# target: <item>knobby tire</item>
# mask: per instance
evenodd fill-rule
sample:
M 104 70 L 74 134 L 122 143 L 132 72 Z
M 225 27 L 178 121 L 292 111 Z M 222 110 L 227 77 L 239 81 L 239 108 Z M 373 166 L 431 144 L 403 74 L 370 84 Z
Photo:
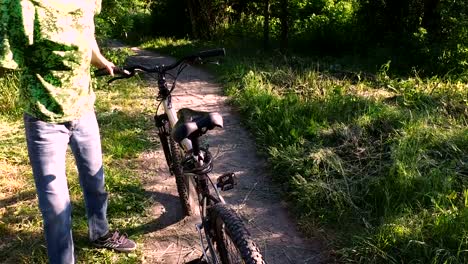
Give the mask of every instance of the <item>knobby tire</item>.
M 182 156 L 181 151 L 177 143 L 169 136 L 169 143 L 171 151 L 172 163 L 172 167 L 171 169 L 175 177 L 179 197 L 184 215 L 189 216 L 194 215 L 199 213 L 198 204 L 198 200 L 192 175 L 186 175 L 183 170 L 182 161 Z
M 225 204 L 218 203 L 209 209 L 210 224 L 214 234 L 213 241 L 217 252 L 222 264 L 234 264 L 238 263 L 255 264 L 266 264 L 257 246 L 251 237 L 243 222 L 237 214 Z
M 171 174 L 175 176 L 176 184 L 183 213 L 185 215 L 189 216 L 197 213 L 197 199 L 193 179 L 189 179 L 190 175 L 185 175 L 182 164 L 182 153 L 178 145 L 171 136 L 171 128 L 166 116 L 156 120 L 156 125 L 159 130 L 159 137 L 165 157 L 168 166 Z

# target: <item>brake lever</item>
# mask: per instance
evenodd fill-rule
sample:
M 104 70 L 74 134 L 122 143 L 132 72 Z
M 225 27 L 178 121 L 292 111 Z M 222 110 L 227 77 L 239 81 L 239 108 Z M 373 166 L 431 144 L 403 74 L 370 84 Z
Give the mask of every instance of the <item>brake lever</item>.
M 218 65 L 220 65 L 220 64 L 219 60 L 214 60 L 216 61 L 207 61 L 206 63 Z
M 214 61 L 209 60 L 205 60 L 199 57 L 197 57 L 195 58 L 188 63 L 188 64 L 192 65 L 196 65 L 211 64 L 220 65 L 220 64 L 219 60 L 212 60 Z
M 110 79 L 107 83 L 109 84 L 117 80 L 122 79 L 127 79 L 134 76 L 136 74 L 134 70 L 132 71 L 128 71 L 130 70 L 117 68 L 115 69 L 114 69 L 116 74 L 120 74 L 121 76 L 114 77 Z
M 186 64 L 191 65 L 195 65 L 204 63 L 203 62 L 203 60 L 199 57 L 193 57 L 192 59 L 188 60 L 186 60 Z

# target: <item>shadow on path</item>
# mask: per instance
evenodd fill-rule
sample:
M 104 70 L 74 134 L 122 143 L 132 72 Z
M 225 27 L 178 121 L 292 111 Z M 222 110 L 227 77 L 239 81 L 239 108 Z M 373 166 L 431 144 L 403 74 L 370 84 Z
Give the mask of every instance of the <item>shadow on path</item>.
M 158 192 L 153 192 L 151 191 L 146 194 L 153 200 L 155 204 L 161 204 L 162 209 L 157 211 L 162 212 L 158 215 L 160 216 L 152 214 L 153 220 L 137 227 L 127 230 L 129 235 L 138 234 L 146 234 L 161 230 L 173 225 L 179 222 L 185 218 L 180 207 L 180 202 L 178 197 L 171 194 Z

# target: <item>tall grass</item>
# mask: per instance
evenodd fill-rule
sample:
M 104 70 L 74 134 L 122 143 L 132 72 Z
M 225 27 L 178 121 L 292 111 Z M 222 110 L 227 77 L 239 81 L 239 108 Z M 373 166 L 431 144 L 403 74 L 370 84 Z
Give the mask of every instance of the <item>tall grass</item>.
M 20 76 L 19 72 L 12 71 L 10 72 L 6 72 L 0 69 L 0 114 L 3 115 L 13 116 L 23 113 L 18 101 L 19 76 Z
M 217 70 L 233 103 L 243 115 L 244 123 L 254 135 L 260 151 L 266 155 L 275 181 L 284 186 L 284 192 L 304 232 L 316 235 L 320 233 L 333 244 L 336 262 L 353 263 L 468 263 L 467 225 L 468 187 L 468 84 L 456 80 L 419 77 L 416 72 L 411 76 L 396 79 L 388 75 L 389 64 L 382 66 L 380 71 L 373 73 L 356 71 L 355 61 L 349 71 L 341 60 L 338 69 L 330 57 L 323 61 L 291 56 L 286 57 L 258 52 L 252 54 L 253 46 L 247 51 L 228 46 L 228 56 Z M 171 47 L 175 53 L 187 49 L 199 49 L 204 46 L 196 42 L 182 47 Z M 167 48 L 152 46 L 163 51 Z
M 247 119 L 247 123 L 268 156 L 275 180 L 286 185 L 286 193 L 306 230 L 309 222 L 323 224 L 338 229 L 342 236 L 336 241 L 341 249 L 339 259 L 347 263 L 407 263 L 417 261 L 421 263 L 464 263 L 468 260 L 466 238 L 466 197 L 468 169 L 467 85 L 450 81 L 424 80 L 414 77 L 403 80 L 380 80 L 368 83 L 364 82 L 353 83 L 348 80 L 337 80 L 309 69 L 292 70 L 288 65 L 277 69 L 253 69 L 238 82 L 230 85 L 229 92 Z M 275 84 L 275 73 L 292 72 L 291 81 Z M 353 233 L 354 239 L 345 241 Z

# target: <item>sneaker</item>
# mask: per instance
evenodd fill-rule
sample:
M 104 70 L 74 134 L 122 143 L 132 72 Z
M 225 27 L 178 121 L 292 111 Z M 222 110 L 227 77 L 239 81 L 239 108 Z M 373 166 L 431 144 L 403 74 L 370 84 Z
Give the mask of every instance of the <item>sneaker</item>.
M 120 252 L 128 252 L 132 251 L 136 249 L 136 244 L 134 241 L 130 240 L 126 234 L 121 234 L 117 231 L 116 231 L 112 233 L 110 232 L 94 241 L 93 242 L 94 246 L 98 247 L 103 248 L 113 249 Z

